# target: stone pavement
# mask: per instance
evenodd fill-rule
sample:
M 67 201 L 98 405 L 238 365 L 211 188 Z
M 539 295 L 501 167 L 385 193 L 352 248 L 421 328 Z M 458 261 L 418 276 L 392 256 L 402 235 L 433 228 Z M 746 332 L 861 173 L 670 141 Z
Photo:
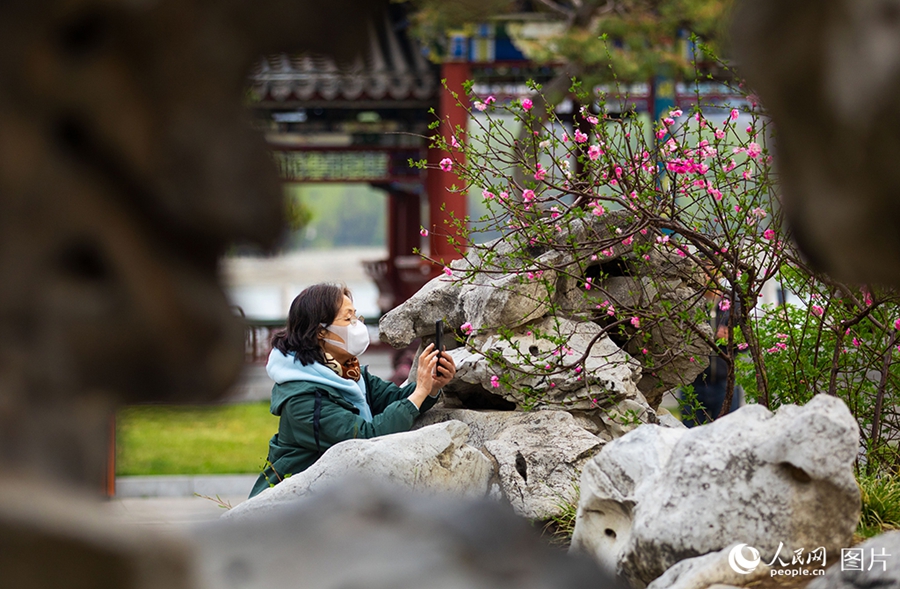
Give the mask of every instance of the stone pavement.
M 123 524 L 183 531 L 193 525 L 215 520 L 224 512 L 227 505 L 234 506 L 245 500 L 256 479 L 256 475 L 177 475 L 164 476 L 118 477 L 116 487 L 116 497 L 108 500 L 105 506 L 109 514 Z

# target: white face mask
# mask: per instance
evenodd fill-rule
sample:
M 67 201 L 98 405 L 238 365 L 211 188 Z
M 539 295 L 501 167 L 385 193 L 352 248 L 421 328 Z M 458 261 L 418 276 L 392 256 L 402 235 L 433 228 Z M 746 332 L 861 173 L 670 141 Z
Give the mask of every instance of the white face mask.
M 366 350 L 370 343 L 368 331 L 365 325 L 362 321 L 358 321 L 349 325 L 329 325 L 324 328 L 340 337 L 345 341 L 342 342 L 331 339 L 325 339 L 335 346 L 343 349 L 353 356 L 357 356 L 361 354 Z

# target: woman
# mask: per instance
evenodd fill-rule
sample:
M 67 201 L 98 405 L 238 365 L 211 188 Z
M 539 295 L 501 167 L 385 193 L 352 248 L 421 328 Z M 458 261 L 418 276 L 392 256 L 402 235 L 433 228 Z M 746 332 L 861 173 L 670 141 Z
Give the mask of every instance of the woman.
M 278 433 L 270 439 L 267 465 L 251 492 L 251 497 L 291 475 L 307 470 L 330 446 L 347 439 L 368 438 L 409 430 L 416 417 L 433 406 L 440 391 L 455 375 L 455 366 L 448 354 L 439 355 L 432 345 L 425 348 L 420 358 L 415 382 L 401 387 L 370 374 L 365 366 L 361 368 L 357 356 L 363 353 L 369 344 L 368 331 L 356 312 L 350 291 L 345 287 L 329 284 L 317 284 L 302 291 L 292 303 L 286 329 L 275 335 L 266 373 L 276 382 L 272 392 L 271 413 L 280 416 Z M 440 376 L 435 372 L 440 364 Z

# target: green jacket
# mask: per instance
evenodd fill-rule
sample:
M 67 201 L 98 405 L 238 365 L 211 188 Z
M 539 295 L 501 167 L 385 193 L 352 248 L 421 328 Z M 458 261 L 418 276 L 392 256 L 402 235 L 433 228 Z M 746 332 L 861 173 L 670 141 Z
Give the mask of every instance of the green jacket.
M 435 404 L 436 398 L 427 397 L 419 410 L 407 398 L 415 388 L 415 382 L 401 387 L 370 374 L 364 366 L 361 378 L 365 379 L 368 403 L 373 415 L 372 422 L 366 422 L 359 414 L 359 409 L 345 399 L 339 391 L 326 385 L 302 381 L 289 381 L 273 386 L 271 412 L 280 416 L 278 432 L 270 439 L 267 464 L 250 493 L 250 498 L 287 477 L 306 470 L 331 446 L 345 440 L 358 438 L 365 439 L 410 430 L 416 417 L 428 410 Z

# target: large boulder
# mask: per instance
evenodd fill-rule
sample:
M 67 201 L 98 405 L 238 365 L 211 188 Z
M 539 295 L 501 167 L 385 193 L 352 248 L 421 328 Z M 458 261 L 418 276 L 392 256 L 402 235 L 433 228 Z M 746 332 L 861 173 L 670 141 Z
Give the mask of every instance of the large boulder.
M 223 516 L 227 518 L 243 518 L 273 511 L 283 504 L 294 502 L 316 493 L 336 480 L 351 473 L 358 473 L 362 478 L 372 481 L 387 481 L 418 491 L 434 493 L 438 492 L 471 497 L 482 497 L 487 493 L 492 471 L 491 463 L 481 452 L 466 443 L 469 427 L 458 421 L 448 421 L 425 428 L 376 438 L 347 440 L 331 447 L 309 469 L 285 479 L 281 483 L 238 505 Z
M 544 408 L 599 415 L 627 400 L 634 401 L 640 409 L 633 422 L 639 423 L 653 421 L 652 413 L 636 385 L 641 373 L 641 366 L 611 341 L 594 322 L 579 322 L 557 317 L 547 317 L 541 320 L 512 330 L 508 338 L 490 334 L 472 336 L 466 348 L 458 348 L 450 352 L 457 366 L 457 378 L 444 389 L 449 397 L 471 395 L 471 384 L 486 394 L 497 396 L 510 403 L 516 408 L 526 410 Z
M 469 444 L 485 451 L 496 463 L 496 482 L 499 490 L 519 515 L 532 519 L 545 520 L 561 514 L 578 500 L 577 486 L 583 465 L 600 450 L 604 441 L 588 431 L 569 413 L 558 411 L 515 412 L 507 411 L 475 411 L 463 409 L 434 409 L 423 416 L 421 424 L 435 423 L 450 419 L 462 421 L 470 427 Z
M 643 587 L 680 560 L 720 550 L 739 540 L 757 548 L 764 555 L 773 556 L 783 541 L 785 551 L 821 546 L 830 552 L 847 545 L 855 529 L 860 509 L 860 494 L 852 471 L 859 444 L 858 425 L 843 402 L 836 398 L 820 394 L 804 406 L 785 405 L 773 413 L 758 405 L 750 405 L 709 424 L 689 430 L 666 429 L 645 425 L 606 446 L 584 469 L 573 548 L 586 550 L 634 584 Z
M 322 589 L 359 587 L 408 589 L 422 587 L 450 589 L 623 589 L 611 576 L 603 574 L 588 558 L 571 556 L 549 546 L 529 524 L 496 502 L 409 494 L 408 489 L 378 485 L 366 480 L 340 479 L 323 492 L 303 502 L 284 505 L 276 511 L 255 517 L 218 521 L 194 533 L 198 553 L 196 575 L 203 588 L 270 589 L 274 587 L 302 587 L 306 589 Z

